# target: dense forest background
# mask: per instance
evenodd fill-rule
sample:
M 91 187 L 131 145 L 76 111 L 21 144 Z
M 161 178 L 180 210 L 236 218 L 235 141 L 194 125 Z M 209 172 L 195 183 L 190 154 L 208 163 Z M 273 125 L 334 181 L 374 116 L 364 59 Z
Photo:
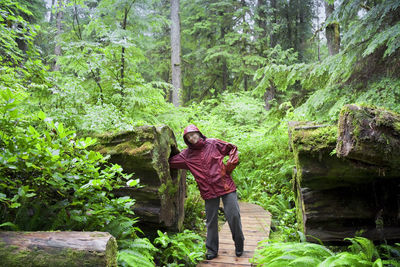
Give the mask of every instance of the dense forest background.
M 238 145 L 241 163 L 233 174 L 240 199 L 261 205 L 273 214 L 271 239 L 283 242 L 298 242 L 303 239 L 296 223 L 291 182 L 293 160 L 288 148 L 287 121 L 296 120 L 335 124 L 341 108 L 348 103 L 375 104 L 400 113 L 400 2 L 396 0 L 349 0 L 345 1 L 297 0 L 180 0 L 180 62 L 179 87 L 172 85 L 173 68 L 171 64 L 171 27 L 171 1 L 158 0 L 0 0 L 0 228 L 19 230 L 99 230 L 111 232 L 119 241 L 119 264 L 123 266 L 180 264 L 193 265 L 204 256 L 204 224 L 203 205 L 193 178 L 189 176 L 186 208 L 185 231 L 169 235 L 161 232 L 156 240 L 145 236 L 137 226 L 130 207 L 135 204 L 133 199 L 112 197 L 111 189 L 126 184 L 137 187 L 139 182 L 116 165 L 108 164 L 100 154 L 85 150 L 96 141 L 89 137 L 96 133 L 126 130 L 142 125 L 169 125 L 174 131 L 181 149 L 185 145 L 180 138 L 183 128 L 193 122 L 208 136 L 222 139 Z M 377 257 L 374 253 L 369 259 L 373 263 Z M 173 104 L 174 93 L 180 99 Z M 355 248 L 353 255 L 360 255 Z

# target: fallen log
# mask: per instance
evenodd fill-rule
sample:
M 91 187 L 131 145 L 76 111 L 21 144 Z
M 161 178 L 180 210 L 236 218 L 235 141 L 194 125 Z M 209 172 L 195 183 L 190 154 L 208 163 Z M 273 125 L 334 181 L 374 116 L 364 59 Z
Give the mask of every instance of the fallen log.
M 318 190 L 322 190 L 339 187 L 350 186 L 356 184 L 369 183 L 376 179 L 380 174 L 382 169 L 358 163 L 358 162 L 337 157 L 335 152 L 337 137 L 337 127 L 324 125 L 311 125 L 307 122 L 304 127 L 301 123 L 292 123 L 289 126 L 290 143 L 294 156 L 297 172 L 294 178 L 300 186 Z
M 400 115 L 390 111 L 379 108 L 375 108 L 356 105 L 345 105 L 341 111 L 339 121 L 339 134 L 336 149 L 338 157 L 346 158 L 359 161 L 370 165 L 377 166 L 383 169 L 381 176 L 399 176 L 400 164 Z
M 67 267 L 76 266 L 92 266 L 96 267 L 101 266 L 117 266 L 117 244 L 115 238 L 108 233 L 104 232 L 5 232 L 0 231 L 0 266 L 14 267 L 27 266 L 63 266 Z
M 296 197 L 297 219 L 301 229 L 309 241 L 315 241 L 318 239 L 326 243 L 330 243 L 342 241 L 347 237 L 354 237 L 357 233 L 372 240 L 389 240 L 398 241 L 400 238 L 400 205 L 399 201 L 400 191 L 400 179 L 386 179 L 367 184 L 363 184 L 352 187 L 337 188 L 326 190 L 314 190 L 307 188 L 300 188 L 298 184 L 296 186 Z
M 130 196 L 136 200 L 134 211 L 136 215 L 140 218 L 142 222 L 148 222 L 158 224 L 158 227 L 165 227 L 174 230 L 179 230 L 183 224 L 184 214 L 184 199 L 186 191 L 185 184 L 185 172 L 181 170 L 170 170 L 168 160 L 171 154 L 175 154 L 179 153 L 175 137 L 171 129 L 166 126 L 159 127 L 151 126 L 141 126 L 129 131 L 111 134 L 105 134 L 95 137 L 98 139 L 98 143 L 93 149 L 105 155 L 110 156 L 109 162 L 121 165 L 125 173 L 132 173 L 135 179 L 140 178 L 140 188 L 126 187 L 118 189 L 114 192 L 116 196 Z

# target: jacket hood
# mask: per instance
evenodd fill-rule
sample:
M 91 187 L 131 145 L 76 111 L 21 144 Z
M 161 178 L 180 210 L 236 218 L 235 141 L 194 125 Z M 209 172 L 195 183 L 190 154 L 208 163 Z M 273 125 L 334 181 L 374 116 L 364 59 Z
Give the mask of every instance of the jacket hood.
M 203 135 L 196 126 L 192 124 L 192 125 L 187 126 L 184 130 L 183 136 L 184 142 L 189 146 L 187 147 L 191 147 L 194 145 L 192 144 L 187 140 L 186 135 L 188 133 L 193 132 L 197 132 L 199 133 L 201 138 L 204 140 L 206 139 L 206 136 Z

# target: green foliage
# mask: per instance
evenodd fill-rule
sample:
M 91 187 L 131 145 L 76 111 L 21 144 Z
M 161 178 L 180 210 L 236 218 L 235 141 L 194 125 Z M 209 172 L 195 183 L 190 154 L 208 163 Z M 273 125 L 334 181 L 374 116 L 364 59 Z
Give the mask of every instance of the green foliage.
M 138 238 L 133 240 L 124 240 L 119 242 L 118 261 L 118 266 L 129 267 L 141 266 L 150 267 L 154 266 L 154 255 L 157 250 L 151 243 L 147 238 Z
M 159 237 L 154 240 L 154 244 L 159 246 L 162 252 L 156 256 L 159 264 L 165 266 L 195 266 L 200 260 L 204 258 L 205 253 L 205 249 L 204 240 L 197 234 L 189 230 L 184 230 L 184 232 L 175 234 L 176 235 L 171 236 L 158 230 L 157 232 Z
M 353 238 L 345 238 L 352 243 L 348 248 L 348 251 L 344 251 L 336 253 L 322 245 L 307 243 L 295 243 L 291 242 L 285 243 L 274 243 L 268 244 L 265 242 L 258 247 L 251 261 L 259 266 L 267 265 L 270 266 L 316 266 L 320 267 L 349 266 L 369 266 L 373 267 L 378 266 L 388 266 L 385 264 L 392 264 L 394 261 L 390 259 L 382 259 L 379 257 L 378 250 L 370 240 L 360 237 Z M 398 266 L 397 262 L 394 266 Z
M 184 210 L 185 210 L 184 227 L 186 229 L 190 229 L 196 232 L 201 232 L 199 233 L 205 232 L 205 226 L 204 222 L 205 216 L 204 205 L 204 201 L 201 197 L 196 183 L 194 179 L 193 175 L 189 174 L 186 180 L 187 198 L 185 199 Z
M 95 141 L 90 138 L 83 138 L 77 139 L 75 132 L 62 126 L 48 119 L 43 112 L 32 118 L 21 113 L 20 104 L 13 96 L 10 90 L 1 91 L 0 111 L 3 116 L 0 122 L 1 152 L 0 162 L 1 190 L 1 221 L 9 221 L 17 225 L 20 230 L 41 230 L 70 229 L 81 230 L 102 229 L 117 217 L 131 215 L 131 207 L 135 202 L 129 198 L 113 198 L 112 190 L 126 183 L 132 177 L 123 173 L 121 167 L 117 165 L 108 165 L 105 159 L 97 152 L 87 150 L 88 146 L 93 145 Z

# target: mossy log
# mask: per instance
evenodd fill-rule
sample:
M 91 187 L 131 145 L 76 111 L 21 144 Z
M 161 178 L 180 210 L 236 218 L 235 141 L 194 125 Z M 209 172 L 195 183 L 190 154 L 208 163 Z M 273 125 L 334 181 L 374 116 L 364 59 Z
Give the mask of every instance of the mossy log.
M 108 233 L 102 232 L 0 232 L 0 266 L 14 267 L 27 266 L 57 266 L 61 267 L 86 266 L 91 266 L 95 267 L 104 266 L 117 266 L 117 244 L 115 238 Z
M 345 105 L 341 111 L 339 121 L 339 135 L 336 150 L 339 157 L 355 160 L 369 165 L 376 166 L 381 169 L 381 176 L 399 176 L 400 166 L 400 115 L 390 111 L 379 108 L 374 108 L 355 105 Z
M 378 181 L 371 183 L 358 185 L 353 187 L 336 188 L 327 190 L 312 190 L 308 188 L 300 188 L 298 184 L 296 186 L 296 195 L 297 217 L 300 226 L 309 241 L 316 241 L 316 238 L 324 242 L 342 242 L 345 237 L 353 237 L 357 233 L 362 233 L 362 235 L 372 240 L 400 240 L 400 204 L 400 180 L 396 179 L 387 179 Z
M 175 137 L 172 130 L 166 126 L 159 127 L 151 126 L 140 126 L 131 131 L 123 132 L 112 134 L 105 134 L 97 137 L 99 143 L 93 149 L 105 155 L 110 155 L 109 161 L 120 165 L 126 173 L 133 173 L 133 178 L 140 179 L 141 188 L 134 188 L 126 187 L 115 190 L 116 196 L 130 196 L 136 200 L 134 208 L 134 213 L 144 222 L 156 223 L 160 227 L 165 227 L 170 229 L 177 230 L 181 228 L 184 217 L 184 199 L 186 191 L 185 186 L 185 172 L 180 170 L 170 170 L 168 160 L 171 154 L 175 154 L 179 153 Z
M 297 171 L 295 177 L 300 186 L 317 190 L 321 190 L 339 187 L 349 186 L 357 184 L 372 182 L 375 178 L 379 176 L 381 170 L 377 168 L 346 159 L 338 158 L 335 153 L 336 144 L 338 131 L 336 126 L 320 125 L 313 125 L 312 123 L 290 122 L 289 127 L 290 145 L 293 152 Z

